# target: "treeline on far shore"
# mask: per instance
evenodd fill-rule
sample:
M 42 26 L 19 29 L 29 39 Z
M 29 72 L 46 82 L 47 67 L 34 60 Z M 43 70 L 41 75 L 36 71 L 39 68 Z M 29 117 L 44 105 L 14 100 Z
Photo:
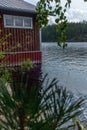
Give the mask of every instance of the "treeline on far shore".
M 66 41 L 75 42 L 87 42 L 87 22 L 85 21 L 77 23 L 71 22 L 73 23 L 68 23 L 67 29 L 66 32 L 66 37 L 67 37 Z M 56 42 L 58 38 L 58 33 L 56 31 L 56 25 L 54 24 L 52 25 L 48 25 L 47 27 L 43 28 L 42 29 L 42 42 Z

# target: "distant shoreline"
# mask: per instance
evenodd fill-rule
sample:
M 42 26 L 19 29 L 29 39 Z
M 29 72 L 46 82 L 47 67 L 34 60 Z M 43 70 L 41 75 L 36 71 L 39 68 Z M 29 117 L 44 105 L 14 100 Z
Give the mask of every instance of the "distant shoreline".
M 66 41 L 66 43 L 86 43 L 87 41 Z M 53 43 L 58 43 L 56 42 L 47 42 L 49 41 L 45 42 L 42 41 L 42 43 L 50 43 L 48 44 Z

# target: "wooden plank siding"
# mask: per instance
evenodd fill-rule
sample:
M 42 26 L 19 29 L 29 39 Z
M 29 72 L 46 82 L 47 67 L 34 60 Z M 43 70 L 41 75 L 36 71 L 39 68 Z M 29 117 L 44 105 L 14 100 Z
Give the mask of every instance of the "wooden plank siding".
M 18 14 L 14 12 L 13 13 L 11 12 L 0 12 L 0 30 L 2 30 L 2 32 L 0 34 L 0 38 L 1 38 L 6 35 L 10 34 L 12 35 L 5 39 L 5 41 L 3 43 L 2 48 L 1 46 L 0 51 L 3 51 L 6 57 L 10 57 L 8 59 L 8 64 L 11 65 L 19 65 L 19 62 L 23 61 L 29 58 L 33 61 L 36 62 L 34 61 L 39 62 L 37 61 L 41 62 L 41 58 L 40 45 L 40 41 L 39 30 L 36 20 L 36 15 L 26 14 L 27 15 L 23 14 Z M 33 27 L 32 29 L 16 28 L 4 28 L 3 15 L 4 14 L 9 14 L 17 16 L 23 16 L 32 17 L 33 21 Z

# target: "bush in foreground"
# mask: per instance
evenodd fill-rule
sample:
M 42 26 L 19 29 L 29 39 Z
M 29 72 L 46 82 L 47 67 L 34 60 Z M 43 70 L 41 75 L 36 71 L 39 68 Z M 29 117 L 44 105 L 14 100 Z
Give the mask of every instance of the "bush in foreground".
M 37 83 L 32 84 L 32 86 L 29 85 L 29 82 L 26 78 L 26 82 L 14 82 L 10 84 L 1 79 L 0 80 L 0 130 L 67 130 L 73 128 L 75 126 L 72 120 L 74 118 L 78 116 L 82 113 L 82 109 L 81 108 L 84 103 L 84 101 L 82 98 L 76 99 L 73 103 L 73 95 L 68 93 L 65 88 L 61 87 L 59 87 L 57 81 L 54 79 L 51 81 L 49 83 L 45 75 L 45 77 Z M 66 124 L 67 122 L 67 126 Z

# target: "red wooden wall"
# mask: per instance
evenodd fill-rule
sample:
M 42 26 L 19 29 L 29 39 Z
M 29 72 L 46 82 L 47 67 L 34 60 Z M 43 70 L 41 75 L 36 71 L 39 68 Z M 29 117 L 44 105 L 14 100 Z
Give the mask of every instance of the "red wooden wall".
M 0 34 L 0 38 L 2 38 L 6 35 L 11 34 L 10 36 L 5 39 L 5 41 L 3 41 L 3 45 L 1 46 L 0 44 L 0 50 L 2 50 L 5 54 L 5 56 L 9 56 L 8 60 L 9 59 L 8 63 L 11 64 L 15 63 L 14 64 L 18 62 L 19 65 L 19 62 L 25 60 L 29 58 L 33 61 L 37 61 L 35 62 L 41 61 L 40 43 L 40 41 L 39 30 L 36 19 L 36 15 L 27 14 L 27 18 L 28 17 L 32 17 L 33 19 L 33 29 L 25 29 L 21 28 L 23 29 L 17 28 L 4 28 L 3 15 L 4 14 L 8 14 L 20 16 L 26 16 L 25 14 L 20 14 L 8 12 L 0 12 L 0 28 L 1 32 Z M 1 40 L 0 42 L 1 44 Z M 15 51 L 15 55 L 14 53 Z

